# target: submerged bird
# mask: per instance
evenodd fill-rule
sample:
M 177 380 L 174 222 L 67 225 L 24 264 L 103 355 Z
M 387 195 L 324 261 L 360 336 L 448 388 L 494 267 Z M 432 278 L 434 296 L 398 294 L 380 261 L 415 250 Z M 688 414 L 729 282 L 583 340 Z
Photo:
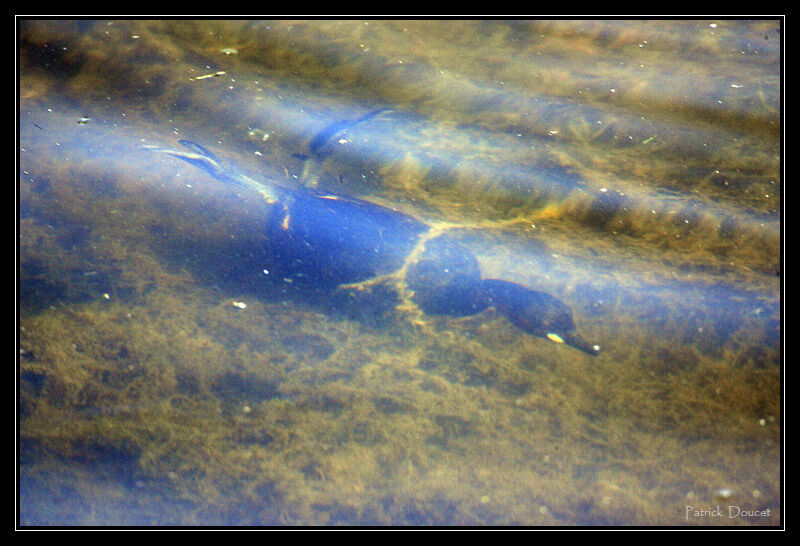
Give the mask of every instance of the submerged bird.
M 367 113 L 355 119 L 345 119 L 334 122 L 328 125 L 315 134 L 308 142 L 305 147 L 307 153 L 295 154 L 293 155 L 300 159 L 306 160 L 313 156 L 317 156 L 321 155 L 323 147 L 335 137 L 344 133 L 355 126 L 369 120 L 392 112 L 391 108 L 382 108 Z
M 180 140 L 186 151 L 149 146 L 151 150 L 179 158 L 205 171 L 215 179 L 257 192 L 269 207 L 262 230 L 266 236 L 265 248 L 254 249 L 255 253 L 271 256 L 276 276 L 290 282 L 297 280 L 317 290 L 331 291 L 363 288 L 378 284 L 390 285 L 404 308 L 433 315 L 460 316 L 474 315 L 488 308 L 494 308 L 516 326 L 527 333 L 571 346 L 590 355 L 599 355 L 600 347 L 584 340 L 578 333 L 569 307 L 554 297 L 506 280 L 482 278 L 478 262 L 474 254 L 441 229 L 434 228 L 413 217 L 367 201 L 305 188 L 293 189 L 257 181 L 223 164 L 211 151 L 190 141 Z M 315 138 L 321 145 L 336 132 L 332 129 Z

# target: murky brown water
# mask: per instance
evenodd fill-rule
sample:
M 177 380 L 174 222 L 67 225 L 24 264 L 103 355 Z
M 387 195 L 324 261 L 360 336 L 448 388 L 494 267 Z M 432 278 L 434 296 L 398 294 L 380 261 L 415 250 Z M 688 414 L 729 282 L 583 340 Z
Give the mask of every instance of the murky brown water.
M 116 525 L 780 525 L 780 394 L 780 21 L 677 21 L 202 21 L 23 21 L 20 30 L 19 288 L 20 292 L 20 518 L 21 524 Z M 359 198 L 403 212 L 452 235 L 477 257 L 483 277 L 504 279 L 555 296 L 571 308 L 580 334 L 603 349 L 597 358 L 523 332 L 493 309 L 462 318 L 426 315 L 398 303 L 377 286 L 363 291 L 329 291 L 268 276 L 278 262 L 250 270 L 265 246 L 263 195 L 221 183 L 198 168 L 145 147 L 180 149 L 179 138 L 194 141 L 254 179 L 292 189 L 303 187 Z M 325 128 L 387 109 L 339 131 Z

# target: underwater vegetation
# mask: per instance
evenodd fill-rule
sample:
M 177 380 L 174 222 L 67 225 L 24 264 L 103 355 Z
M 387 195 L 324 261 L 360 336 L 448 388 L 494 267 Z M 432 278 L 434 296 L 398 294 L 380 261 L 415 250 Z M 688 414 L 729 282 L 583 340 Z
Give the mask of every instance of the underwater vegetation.
M 19 211 L 19 412 L 20 524 L 28 525 L 780 525 L 781 515 L 780 21 L 44 21 L 20 20 Z M 377 220 L 351 235 L 356 241 L 384 237 L 387 216 L 405 226 L 374 269 L 369 250 L 331 244 L 310 253 L 288 253 L 274 233 L 305 224 L 330 235 L 344 221 L 313 208 L 279 210 L 281 194 L 361 203 Z M 498 279 L 565 305 L 582 337 L 603 347 L 597 357 L 553 341 L 558 332 L 519 329 L 519 292 L 484 280 Z M 463 295 L 425 299 L 425 289 L 459 276 L 421 258 L 416 285 L 396 273 L 423 232 L 437 253 L 480 288 L 476 304 Z M 294 260 L 326 257 L 309 270 Z M 723 518 L 701 512 L 722 505 Z

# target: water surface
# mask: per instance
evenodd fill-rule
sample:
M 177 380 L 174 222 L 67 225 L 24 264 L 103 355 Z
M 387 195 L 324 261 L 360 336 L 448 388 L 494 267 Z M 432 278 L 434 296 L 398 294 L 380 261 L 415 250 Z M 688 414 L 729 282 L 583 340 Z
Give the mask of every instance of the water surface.
M 780 488 L 780 21 L 22 21 L 20 26 L 19 217 L 20 523 L 42 525 L 778 525 L 781 521 Z M 464 318 L 424 316 L 396 307 L 379 291 L 357 302 L 286 282 L 242 273 L 263 241 L 264 200 L 221 183 L 185 162 L 149 151 L 145 146 L 176 148 L 178 139 L 193 140 L 265 184 L 310 188 L 361 198 L 442 226 L 476 255 L 484 277 L 503 278 L 558 297 L 571 308 L 581 334 L 603 346 L 597 358 L 522 332 L 493 310 Z

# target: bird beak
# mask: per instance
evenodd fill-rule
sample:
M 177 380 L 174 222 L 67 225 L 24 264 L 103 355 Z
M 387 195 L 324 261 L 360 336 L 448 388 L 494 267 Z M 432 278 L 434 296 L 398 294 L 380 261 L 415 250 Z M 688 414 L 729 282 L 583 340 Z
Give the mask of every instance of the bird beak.
M 559 343 L 563 343 L 579 350 L 589 355 L 596 356 L 600 353 L 600 346 L 595 344 L 591 344 L 576 333 L 569 332 L 560 335 L 552 333 L 545 336 L 552 341 Z

